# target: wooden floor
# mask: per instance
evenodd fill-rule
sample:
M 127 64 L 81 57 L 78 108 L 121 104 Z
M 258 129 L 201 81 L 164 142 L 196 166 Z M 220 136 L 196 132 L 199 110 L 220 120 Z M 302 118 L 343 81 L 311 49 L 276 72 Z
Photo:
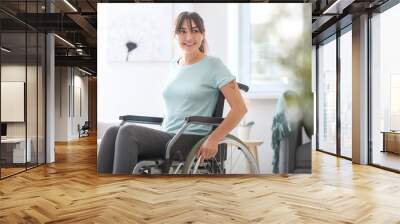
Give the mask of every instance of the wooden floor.
M 37 168 L 0 181 L 0 223 L 172 223 L 380 223 L 400 223 L 400 175 L 368 166 L 352 165 L 350 161 L 336 158 L 332 156 L 317 152 L 313 153 L 313 175 L 292 175 L 287 178 L 269 175 L 258 177 L 211 178 L 207 177 L 162 177 L 98 176 L 96 172 L 96 138 L 84 138 L 83 140 L 64 144 L 58 144 L 56 148 L 56 163 Z
M 38 165 L 32 163 L 28 163 L 26 169 L 24 164 L 19 164 L 18 167 L 11 167 L 1 168 L 1 178 L 4 178 L 8 176 L 13 175 L 17 173 L 25 171 L 27 169 L 31 169 Z
M 19 168 L 1 168 L 1 176 L 2 178 L 5 177 L 9 176 L 22 171 L 26 170 L 24 166 L 23 168 L 17 167 Z
M 382 152 L 378 150 L 375 150 L 373 156 L 373 163 L 376 164 L 394 169 L 399 170 L 400 170 L 400 154 L 397 154 L 389 152 Z

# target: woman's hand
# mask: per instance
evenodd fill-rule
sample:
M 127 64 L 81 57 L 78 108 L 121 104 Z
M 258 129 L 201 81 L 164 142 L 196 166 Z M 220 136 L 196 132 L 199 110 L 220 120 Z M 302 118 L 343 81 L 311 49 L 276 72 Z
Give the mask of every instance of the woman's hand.
M 204 160 L 212 158 L 217 154 L 218 150 L 218 140 L 214 138 L 211 136 L 209 136 L 203 143 L 199 150 L 197 155 L 199 159 L 201 156 L 201 161 L 199 162 L 203 162 Z

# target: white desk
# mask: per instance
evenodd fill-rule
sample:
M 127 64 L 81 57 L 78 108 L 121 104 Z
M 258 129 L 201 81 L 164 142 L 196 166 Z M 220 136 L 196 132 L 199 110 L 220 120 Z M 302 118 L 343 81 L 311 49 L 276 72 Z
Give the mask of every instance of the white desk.
M 5 139 L 1 139 L 2 149 L 2 151 L 11 150 L 7 147 L 13 147 L 12 150 L 12 163 L 25 163 L 25 158 L 27 158 L 27 162 L 31 162 L 31 148 L 32 142 L 30 138 L 27 138 L 27 149 L 25 152 L 25 138 L 7 138 Z M 2 148 L 5 146 L 7 148 Z

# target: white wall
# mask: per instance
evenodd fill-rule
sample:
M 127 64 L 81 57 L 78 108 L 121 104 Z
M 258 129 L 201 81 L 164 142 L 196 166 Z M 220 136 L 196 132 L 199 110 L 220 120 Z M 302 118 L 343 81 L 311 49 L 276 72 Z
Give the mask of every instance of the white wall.
M 218 57 L 227 65 L 228 45 L 228 35 L 233 35 L 228 33 L 228 8 L 226 3 L 212 3 L 207 4 L 201 3 L 194 4 L 194 11 L 198 12 L 202 17 L 205 25 L 206 33 L 206 37 L 208 42 L 209 48 L 209 55 L 214 55 Z
M 105 54 L 106 38 L 107 31 L 100 26 L 98 28 L 98 71 L 98 121 L 103 122 L 117 122 L 120 115 L 129 114 L 156 116 L 163 116 L 164 113 L 162 97 L 162 89 L 168 74 L 169 61 L 139 62 L 132 62 L 128 63 L 122 62 L 108 62 Z M 188 4 L 174 4 L 174 16 L 178 15 L 181 11 L 190 10 L 195 10 L 203 17 L 206 27 L 206 36 L 210 50 L 208 54 L 217 56 L 226 63 L 227 61 L 227 9 L 225 4 L 211 4 L 214 6 L 209 8 L 209 4 Z M 175 46 L 173 54 L 175 58 L 179 55 L 179 50 Z M 99 25 L 103 22 L 103 18 L 99 15 Z M 218 20 L 215 19 L 215 15 L 219 15 Z M 103 132 L 99 129 L 99 133 Z
M 249 110 L 246 116 L 246 121 L 254 121 L 255 123 L 250 133 L 250 139 L 257 140 L 262 140 L 264 143 L 258 147 L 258 156 L 260 169 L 261 173 L 272 173 L 272 161 L 273 153 L 271 145 L 271 141 L 272 133 L 271 129 L 272 125 L 272 120 L 275 110 L 277 99 L 249 99 L 247 105 Z
M 79 70 L 68 67 L 56 67 L 55 74 L 56 72 L 55 83 L 55 141 L 67 141 L 78 138 L 78 124 L 83 125 L 84 121 L 88 121 L 88 80 Z M 78 104 L 76 96 L 77 92 L 75 90 L 77 86 L 81 89 L 81 96 L 82 114 L 79 113 L 79 109 L 75 106 Z
M 55 70 L 55 127 L 55 141 L 68 141 L 68 129 L 67 131 L 68 126 L 67 122 L 68 112 L 68 106 L 69 108 L 68 101 L 69 97 L 68 96 L 68 86 L 69 82 L 68 75 L 68 67 L 56 67 Z
M 121 62 L 115 62 L 111 63 L 106 61 L 105 52 L 101 50 L 106 46 L 105 38 L 107 30 L 102 29 L 99 25 L 99 39 L 98 43 L 99 47 L 98 67 L 99 71 L 98 90 L 98 120 L 103 121 L 113 121 L 118 120 L 118 117 L 123 114 L 143 114 L 163 116 L 163 108 L 159 106 L 155 106 L 148 104 L 148 99 L 151 99 L 155 105 L 162 105 L 161 91 L 168 72 L 169 61 L 159 62 L 133 62 L 129 63 Z M 212 4 L 217 6 L 213 11 L 201 4 L 180 4 L 174 5 L 174 16 L 182 11 L 195 9 L 203 16 L 207 28 L 206 35 L 210 49 L 209 54 L 219 56 L 225 63 L 227 52 L 227 47 L 224 43 L 227 37 L 219 34 L 218 26 L 224 27 L 227 20 L 227 18 L 222 17 L 220 21 L 216 24 L 213 17 L 217 12 L 226 14 L 226 10 L 223 4 Z M 179 56 L 179 50 L 174 48 L 173 57 Z M 102 20 L 101 15 L 99 17 L 99 24 Z M 119 107 L 119 112 L 113 109 Z M 146 99 L 142 96 L 146 93 Z M 208 27 L 207 24 L 213 24 Z M 120 97 L 114 97 L 115 94 Z M 150 87 L 152 91 L 148 91 Z

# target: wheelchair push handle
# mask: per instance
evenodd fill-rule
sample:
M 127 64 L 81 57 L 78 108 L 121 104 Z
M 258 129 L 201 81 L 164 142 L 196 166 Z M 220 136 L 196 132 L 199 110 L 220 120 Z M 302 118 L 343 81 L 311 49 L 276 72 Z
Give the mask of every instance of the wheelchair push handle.
M 250 87 L 241 83 L 237 83 L 240 90 L 245 91 L 243 92 L 248 92 L 249 88 Z

